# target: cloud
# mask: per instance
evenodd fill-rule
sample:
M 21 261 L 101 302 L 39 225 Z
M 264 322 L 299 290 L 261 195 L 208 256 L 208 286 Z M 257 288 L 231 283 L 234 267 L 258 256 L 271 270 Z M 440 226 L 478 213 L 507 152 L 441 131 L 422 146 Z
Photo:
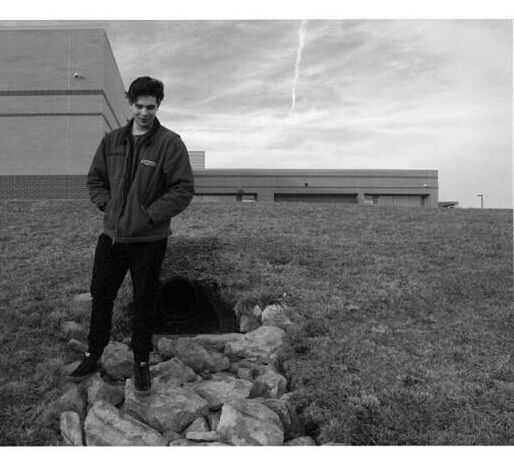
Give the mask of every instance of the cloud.
M 164 80 L 166 96 L 158 114 L 163 123 L 181 134 L 190 149 L 205 149 L 208 167 L 357 168 L 431 168 L 440 170 L 441 199 L 455 199 L 465 206 L 476 206 L 476 193 L 485 193 L 489 206 L 512 207 L 512 23 L 507 20 L 310 20 L 299 61 L 299 21 L 124 21 L 80 22 L 106 28 L 125 85 L 140 74 L 154 75 Z M 295 91 L 293 114 L 289 115 L 292 105 L 292 87 Z

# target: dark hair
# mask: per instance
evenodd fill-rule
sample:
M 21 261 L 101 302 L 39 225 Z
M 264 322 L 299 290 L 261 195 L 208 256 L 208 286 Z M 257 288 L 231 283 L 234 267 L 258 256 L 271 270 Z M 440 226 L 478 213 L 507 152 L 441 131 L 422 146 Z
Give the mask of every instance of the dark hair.
M 126 96 L 130 104 L 135 103 L 140 96 L 154 96 L 156 99 L 158 105 L 164 99 L 164 88 L 163 83 L 159 80 L 146 76 L 135 79 L 129 86 L 128 92 L 126 92 Z

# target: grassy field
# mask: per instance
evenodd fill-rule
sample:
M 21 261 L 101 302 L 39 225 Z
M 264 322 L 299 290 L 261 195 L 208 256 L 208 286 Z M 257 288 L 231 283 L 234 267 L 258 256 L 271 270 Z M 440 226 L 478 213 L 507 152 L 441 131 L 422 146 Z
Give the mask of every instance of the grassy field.
M 271 204 L 257 203 L 195 203 L 175 220 L 162 277 L 179 274 L 199 279 L 214 279 L 222 285 L 224 298 L 248 306 L 281 300 L 292 307 L 300 329 L 292 333 L 292 347 L 282 358 L 298 410 L 307 425 L 308 433 L 320 443 L 332 441 L 356 445 L 480 445 L 514 445 L 514 330 L 512 239 L 512 210 L 459 210 L 357 207 L 350 205 Z M 56 445 L 59 441 L 58 420 L 46 413 L 49 403 L 62 394 L 64 384 L 62 366 L 76 359 L 59 327 L 72 296 L 88 291 L 94 249 L 101 226 L 101 214 L 86 202 L 76 201 L 0 202 L 0 346 L 0 445 Z M 130 286 L 126 280 L 116 304 L 114 339 L 120 339 L 127 335 L 124 307 L 130 298 Z M 87 328 L 87 320 L 78 320 Z

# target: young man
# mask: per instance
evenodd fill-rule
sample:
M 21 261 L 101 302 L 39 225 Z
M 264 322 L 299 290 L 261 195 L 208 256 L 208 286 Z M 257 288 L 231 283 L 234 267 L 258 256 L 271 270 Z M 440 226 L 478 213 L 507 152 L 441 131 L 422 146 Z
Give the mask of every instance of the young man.
M 148 77 L 141 77 L 132 82 L 126 95 L 132 112 L 133 117 L 125 127 L 106 134 L 98 147 L 90 168 L 87 179 L 88 192 L 92 202 L 104 213 L 103 232 L 99 237 L 96 248 L 91 282 L 92 308 L 88 339 L 89 347 L 81 363 L 68 377 L 73 381 L 79 381 L 98 371 L 103 350 L 109 342 L 114 300 L 127 272 L 130 271 L 133 288 L 133 306 L 132 336 L 130 346 L 134 354 L 134 383 L 136 392 L 143 394 L 150 392 L 151 386 L 148 363 L 149 354 L 152 349 L 152 333 L 155 297 L 159 282 L 159 275 L 167 244 L 171 218 L 184 210 L 191 202 L 194 192 L 193 177 L 187 150 L 179 135 L 160 125 L 156 115 L 164 95 L 162 82 Z

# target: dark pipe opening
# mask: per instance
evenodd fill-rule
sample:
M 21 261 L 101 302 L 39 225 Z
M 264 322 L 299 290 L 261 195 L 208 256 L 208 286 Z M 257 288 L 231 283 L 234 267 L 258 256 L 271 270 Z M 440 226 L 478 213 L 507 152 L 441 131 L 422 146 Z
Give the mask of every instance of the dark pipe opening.
M 154 330 L 154 334 L 195 334 L 229 332 L 237 332 L 237 324 L 236 315 L 232 309 L 219 295 L 220 289 L 216 282 L 198 281 L 193 281 L 183 277 L 174 277 L 161 283 L 157 294 Z

